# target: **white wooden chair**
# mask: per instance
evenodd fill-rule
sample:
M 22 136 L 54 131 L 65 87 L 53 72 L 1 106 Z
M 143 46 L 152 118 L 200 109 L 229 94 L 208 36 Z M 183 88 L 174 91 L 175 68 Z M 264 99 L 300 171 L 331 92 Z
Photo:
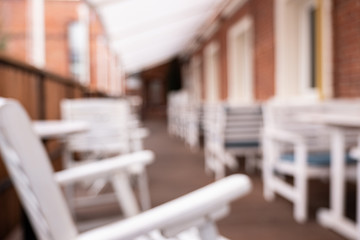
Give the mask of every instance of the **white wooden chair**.
M 141 151 L 143 148 L 143 138 L 147 136 L 147 130 L 141 128 L 138 120 L 131 115 L 129 102 L 125 100 L 98 98 L 93 98 L 89 99 L 66 99 L 61 102 L 62 118 L 68 121 L 84 121 L 88 122 L 90 126 L 90 130 L 84 133 L 70 136 L 67 139 L 64 157 L 64 166 L 67 168 L 72 167 L 77 164 L 115 156 L 132 152 Z M 150 198 L 146 170 L 142 165 L 133 165 L 127 173 L 128 177 L 133 175 L 136 177 L 142 211 L 150 208 Z M 77 200 L 71 205 L 81 205 L 81 203 L 90 204 L 101 204 L 109 199 L 117 199 L 108 194 L 98 195 L 102 188 L 108 182 L 104 179 L 99 179 L 93 184 L 91 189 L 93 194 L 81 199 L 73 199 L 73 192 L 71 187 L 67 189 L 69 201 Z M 138 203 L 129 203 L 135 211 L 131 215 L 138 213 L 139 210 L 134 207 Z M 76 162 L 73 157 L 75 152 L 79 158 Z
M 222 128 L 220 119 L 221 105 L 213 104 L 204 104 L 203 109 L 203 119 L 204 142 L 205 169 L 206 172 L 215 172 L 215 178 L 217 179 L 221 178 L 225 176 L 225 171 L 224 162 L 220 161 L 219 156 L 225 156 L 224 148 L 220 145 L 221 139 L 220 133 Z
M 168 126 L 169 134 L 180 137 L 180 138 L 184 139 L 186 135 L 187 110 L 188 95 L 186 91 L 180 91 L 176 92 L 173 92 L 169 93 L 168 98 L 168 106 L 167 110 L 168 120 Z
M 171 135 L 177 136 L 184 140 L 187 145 L 193 150 L 199 147 L 200 141 L 200 105 L 193 102 L 191 100 L 188 92 L 184 91 L 179 91 L 177 92 L 172 92 L 168 94 L 168 105 L 167 109 L 168 127 L 168 133 Z
M 225 176 L 225 168 L 228 167 L 234 169 L 238 166 L 236 158 L 237 156 L 241 156 L 245 157 L 245 164 L 246 170 L 251 171 L 258 165 L 257 160 L 259 158 L 260 150 L 260 130 L 262 127 L 262 119 L 261 106 L 258 104 L 231 106 L 223 104 L 217 104 L 213 105 L 208 105 L 204 107 L 205 111 L 204 115 L 205 141 L 205 156 L 206 168 L 215 172 L 216 178 L 220 178 Z
M 106 177 L 121 180 L 120 174 L 133 164 L 147 164 L 154 157 L 151 152 L 146 151 L 122 156 L 122 162 L 117 159 L 110 159 L 68 169 L 54 173 L 45 150 L 38 136 L 34 133 L 30 120 L 21 105 L 13 100 L 0 99 L 0 149 L 4 163 L 13 182 L 19 197 L 28 215 L 37 236 L 41 240 L 72 240 L 76 239 L 83 240 L 115 239 L 119 240 L 142 239 L 168 239 L 172 237 L 176 239 L 194 239 L 211 240 L 220 239 L 214 222 L 226 214 L 230 202 L 248 193 L 251 188 L 251 183 L 246 176 L 234 175 L 170 202 L 133 217 L 81 233 L 76 228 L 60 187 L 79 181 L 101 177 Z M 184 231 L 195 234 L 190 237 Z
M 316 178 L 325 179 L 329 178 L 330 152 L 329 131 L 325 126 L 306 123 L 299 120 L 300 113 L 312 113 L 329 112 L 343 109 L 338 103 L 332 102 L 327 103 L 296 101 L 283 101 L 273 99 L 264 104 L 263 112 L 264 118 L 263 141 L 263 171 L 264 193 L 265 200 L 274 200 L 275 192 L 294 203 L 294 218 L 299 222 L 303 222 L 307 220 L 308 214 L 308 180 Z M 346 146 L 349 147 L 356 144 L 356 135 L 350 132 L 346 134 Z M 281 175 L 294 176 L 293 184 L 288 183 Z M 350 165 L 348 171 L 349 176 L 354 176 L 354 169 Z M 346 161 L 353 164 L 353 161 L 349 156 Z

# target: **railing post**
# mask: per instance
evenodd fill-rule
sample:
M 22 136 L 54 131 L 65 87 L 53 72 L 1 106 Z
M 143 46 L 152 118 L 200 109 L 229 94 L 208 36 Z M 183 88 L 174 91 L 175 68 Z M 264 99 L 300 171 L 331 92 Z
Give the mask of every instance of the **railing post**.
M 37 80 L 38 94 L 37 104 L 39 109 L 38 110 L 38 119 L 41 120 L 45 120 L 46 116 L 46 103 L 45 84 L 45 76 L 42 74 L 40 74 Z

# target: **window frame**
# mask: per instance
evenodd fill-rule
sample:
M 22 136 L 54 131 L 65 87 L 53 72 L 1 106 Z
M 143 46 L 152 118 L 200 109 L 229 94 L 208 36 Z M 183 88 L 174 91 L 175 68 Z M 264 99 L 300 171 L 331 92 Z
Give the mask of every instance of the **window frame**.
M 209 103 L 215 103 L 219 101 L 220 99 L 220 55 L 219 46 L 218 42 L 214 41 L 210 42 L 205 48 L 204 53 L 204 61 L 205 93 L 205 101 Z
M 227 55 L 228 61 L 228 87 L 227 91 L 228 93 L 227 100 L 229 104 L 235 104 L 250 103 L 254 102 L 254 46 L 253 42 L 254 38 L 253 27 L 253 19 L 249 16 L 244 16 L 236 23 L 231 27 L 227 33 L 227 39 L 228 51 Z M 239 62 L 243 62 L 244 66 L 242 68 L 243 72 L 239 74 L 239 70 L 238 66 Z M 239 46 L 239 37 L 243 37 L 242 41 L 243 46 Z M 246 52 L 240 53 L 241 50 L 245 50 Z M 241 57 L 243 61 L 239 61 Z
M 324 98 L 330 98 L 333 96 L 332 81 L 332 20 L 331 11 L 332 5 L 331 1 L 322 1 L 318 8 L 321 12 L 321 28 L 319 33 L 321 41 L 319 45 L 322 48 L 316 53 L 320 53 L 320 60 L 316 64 L 320 63 L 317 68 L 321 77 L 320 88 L 310 88 L 309 83 L 310 69 L 308 63 L 310 55 L 308 49 L 310 46 L 308 39 L 310 39 L 309 32 L 308 12 L 311 7 L 316 6 L 318 2 L 314 0 L 276 0 L 275 5 L 275 82 L 276 93 L 275 94 L 277 98 L 294 98 L 316 100 Z

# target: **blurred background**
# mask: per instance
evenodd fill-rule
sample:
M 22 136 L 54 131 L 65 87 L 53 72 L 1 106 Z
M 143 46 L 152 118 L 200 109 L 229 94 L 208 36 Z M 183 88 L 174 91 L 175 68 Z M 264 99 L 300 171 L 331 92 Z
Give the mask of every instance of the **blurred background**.
M 249 153 L 229 153 L 232 157 L 223 169 L 216 167 L 217 161 L 212 166 L 208 157 L 211 152 L 211 129 L 223 128 L 215 138 L 223 139 L 222 148 L 227 144 L 226 139 L 236 139 L 237 130 L 227 129 L 227 125 L 234 127 L 251 110 L 242 110 L 244 106 L 258 108 L 260 125 L 256 125 L 256 143 L 250 142 L 256 148 L 254 158 L 262 159 L 260 128 L 266 127 L 266 119 L 261 117 L 262 105 L 270 101 L 301 104 L 332 104 L 315 112 L 327 112 L 334 101 L 347 101 L 353 107 L 359 106 L 360 88 L 360 0 L 165 0 L 0 0 L 0 97 L 17 99 L 25 108 L 33 120 L 50 120 L 61 119 L 60 103 L 63 99 L 96 98 L 126 99 L 137 117 L 151 131 L 145 142 L 145 148 L 155 151 L 158 161 L 149 168 L 149 181 L 153 205 L 157 205 L 186 193 L 225 175 L 239 171 L 249 174 L 245 161 Z M 254 191 L 251 196 L 235 204 L 229 219 L 220 223 L 220 231 L 232 239 L 353 239 L 360 239 L 360 234 L 344 234 L 321 227 L 316 218 L 316 209 L 329 206 L 329 181 L 315 183 L 308 194 L 316 199 L 309 201 L 309 220 L 299 225 L 293 218 L 291 205 L 283 199 L 270 202 L 264 201 L 261 167 L 250 166 L 250 173 L 254 182 Z M 18 229 L 21 221 L 21 207 L 5 168 L 0 161 L 0 239 L 10 236 Z M 53 140 L 45 142 L 55 170 L 62 169 L 62 143 Z M 352 182 L 347 185 L 346 215 L 356 224 L 356 185 Z M 211 123 L 211 113 L 214 106 L 221 106 L 221 112 L 227 120 Z M 166 185 L 166 181 L 177 186 L 176 190 Z M 219 155 L 228 156 L 226 148 Z M 23 238 L 17 234 L 9 239 Z M 352 126 L 354 134 L 360 128 Z M 230 119 L 229 115 L 232 111 L 236 116 Z M 355 141 L 346 150 L 357 145 Z M 358 110 L 350 110 L 355 116 Z M 238 126 L 248 130 L 252 127 Z M 336 109 L 346 109 L 342 105 Z M 207 166 L 207 176 L 203 165 Z

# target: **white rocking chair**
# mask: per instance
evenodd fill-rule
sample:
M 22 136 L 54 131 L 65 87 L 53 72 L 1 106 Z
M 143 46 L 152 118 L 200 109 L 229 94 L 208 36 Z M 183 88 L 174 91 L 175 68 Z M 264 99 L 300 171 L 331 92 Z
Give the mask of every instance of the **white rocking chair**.
M 40 140 L 33 130 L 30 120 L 20 104 L 13 100 L 0 99 L 0 148 L 3 160 L 11 177 L 21 201 L 29 217 L 38 238 L 42 240 L 68 240 L 79 239 L 84 240 L 115 239 L 120 240 L 143 239 L 165 239 L 173 237 L 180 239 L 195 239 L 210 240 L 221 239 L 217 232 L 214 222 L 226 214 L 230 202 L 248 193 L 252 185 L 246 176 L 238 175 L 231 176 L 180 198 L 133 217 L 81 233 L 76 228 L 59 185 L 64 185 L 87 179 L 93 179 L 99 177 L 116 177 L 123 171 L 133 164 L 148 163 L 154 156 L 149 150 L 123 156 L 123 161 L 111 160 L 95 162 L 54 173 L 45 150 Z M 193 236 L 186 235 L 185 231 Z

